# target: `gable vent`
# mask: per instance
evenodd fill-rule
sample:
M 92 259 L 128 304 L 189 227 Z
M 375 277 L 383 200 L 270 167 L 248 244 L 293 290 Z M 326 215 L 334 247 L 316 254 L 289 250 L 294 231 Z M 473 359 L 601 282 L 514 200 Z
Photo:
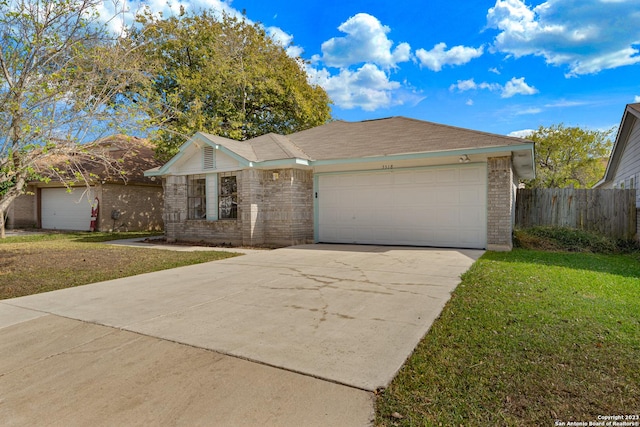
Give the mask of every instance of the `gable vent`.
M 215 161 L 215 152 L 213 147 L 209 146 L 205 146 L 203 150 L 203 168 L 206 169 L 215 169 L 216 166 Z

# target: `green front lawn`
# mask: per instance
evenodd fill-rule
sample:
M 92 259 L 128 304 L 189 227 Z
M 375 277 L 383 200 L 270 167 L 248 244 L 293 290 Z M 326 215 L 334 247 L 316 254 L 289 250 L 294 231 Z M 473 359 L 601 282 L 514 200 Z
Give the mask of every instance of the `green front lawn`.
M 190 252 L 178 252 L 158 249 L 115 246 L 101 243 L 110 240 L 149 236 L 149 233 L 59 233 L 53 234 L 10 237 L 0 241 L 0 300 L 129 276 L 166 269 L 222 259 L 238 255 L 233 253 L 216 251 Z
M 549 252 L 518 249 L 508 253 L 486 253 L 466 274 L 441 315 L 389 387 L 378 397 L 376 423 L 380 426 L 404 425 L 447 426 L 552 426 L 557 421 L 597 421 L 597 415 L 640 414 L 640 257 L 638 253 L 619 255 Z

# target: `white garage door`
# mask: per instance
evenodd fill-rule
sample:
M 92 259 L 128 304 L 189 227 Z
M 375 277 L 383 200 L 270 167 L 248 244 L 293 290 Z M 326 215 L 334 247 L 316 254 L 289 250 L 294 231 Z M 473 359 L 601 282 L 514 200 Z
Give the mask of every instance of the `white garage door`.
M 457 165 L 456 166 L 411 170 L 400 170 L 320 175 L 318 183 L 318 238 L 320 242 L 473 248 L 486 248 L 486 165 Z
M 93 201 L 93 194 L 89 194 L 87 199 L 86 188 L 78 188 L 69 193 L 66 188 L 43 188 L 41 194 L 41 207 L 42 229 L 76 230 L 85 231 L 90 229 L 91 206 L 89 201 Z

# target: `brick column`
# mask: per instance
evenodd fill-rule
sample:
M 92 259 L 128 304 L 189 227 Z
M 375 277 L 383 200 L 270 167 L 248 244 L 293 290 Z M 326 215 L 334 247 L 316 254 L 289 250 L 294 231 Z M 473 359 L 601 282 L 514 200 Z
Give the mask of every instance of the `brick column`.
M 237 220 L 242 221 L 241 225 L 242 229 L 242 240 L 244 245 L 257 246 L 265 244 L 264 229 L 263 201 L 264 197 L 263 184 L 266 175 L 263 170 L 247 169 L 240 172 L 241 178 L 239 184 L 238 192 L 240 211 L 240 216 Z
M 487 226 L 487 249 L 497 251 L 510 251 L 512 248 L 512 242 L 513 220 L 512 214 L 515 202 L 514 188 L 514 179 L 510 157 L 507 156 L 503 157 L 488 158 L 488 187 Z
M 164 204 L 164 218 L 165 235 L 169 241 L 179 238 L 184 225 L 183 224 L 187 217 L 187 176 L 168 176 L 165 181 Z

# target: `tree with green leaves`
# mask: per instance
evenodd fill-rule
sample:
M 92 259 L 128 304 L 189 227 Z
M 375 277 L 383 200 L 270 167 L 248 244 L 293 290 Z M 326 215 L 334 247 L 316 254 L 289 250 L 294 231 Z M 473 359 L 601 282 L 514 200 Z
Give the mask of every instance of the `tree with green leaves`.
M 137 106 L 117 99 L 128 86 L 141 83 L 146 77 L 135 61 L 129 60 L 137 54 L 131 42 L 123 43 L 121 35 L 109 30 L 109 17 L 99 16 L 96 11 L 104 6 L 103 0 L 0 0 L 0 236 L 4 238 L 4 225 L 5 213 L 14 199 L 24 193 L 29 180 L 48 180 L 53 175 L 66 184 L 80 180 L 88 184 L 82 169 L 84 162 L 101 162 L 112 169 L 118 167 L 108 155 L 97 150 L 89 150 L 82 144 L 88 139 L 96 139 L 136 115 Z M 61 159 L 65 159 L 64 171 L 56 167 Z
M 535 142 L 536 179 L 524 182 L 528 188 L 564 188 L 570 186 L 577 188 L 590 188 L 602 178 L 606 167 L 606 163 L 612 144 L 609 138 L 613 130 L 603 131 L 589 130 L 578 127 L 566 127 L 562 124 L 545 127 L 541 127 L 526 138 Z
M 158 153 L 166 159 L 174 154 L 180 145 L 197 130 L 238 140 L 244 140 L 271 132 L 286 134 L 324 124 L 330 119 L 330 99 L 321 87 L 309 84 L 301 60 L 289 57 L 283 47 L 268 36 L 260 25 L 252 25 L 241 19 L 227 16 L 216 18 L 213 11 L 205 11 L 199 14 L 183 14 L 165 19 L 148 14 L 139 15 L 139 28 L 135 36 L 148 61 L 148 69 L 155 73 L 151 86 L 146 88 L 138 87 L 131 88 L 131 99 L 150 98 L 143 104 L 156 106 L 148 111 L 150 125 L 156 129 L 154 141 L 158 144 Z

